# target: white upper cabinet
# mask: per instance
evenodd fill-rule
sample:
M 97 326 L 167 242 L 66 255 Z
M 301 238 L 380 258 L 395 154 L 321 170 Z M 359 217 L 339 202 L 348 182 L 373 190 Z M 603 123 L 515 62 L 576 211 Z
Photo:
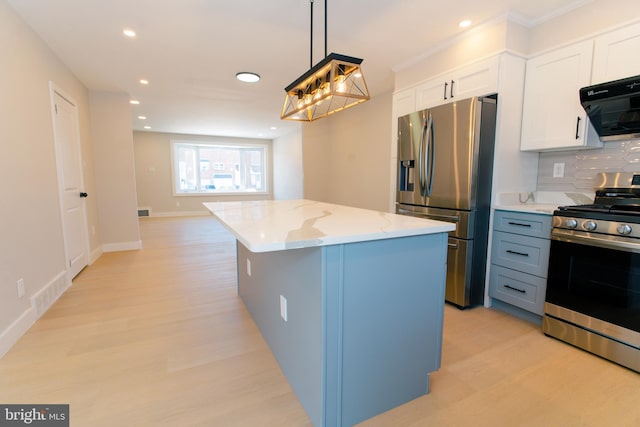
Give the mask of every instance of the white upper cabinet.
M 449 102 L 450 98 L 449 93 L 450 87 L 450 83 L 453 79 L 449 80 L 450 76 L 451 75 L 440 78 L 436 78 L 425 82 L 416 87 L 416 110 L 421 110 L 445 103 Z
M 419 110 L 475 96 L 481 96 L 496 93 L 498 84 L 499 57 L 496 56 L 452 71 L 424 82 L 416 87 L 416 110 Z
M 452 84 L 450 87 L 450 96 L 449 101 L 452 101 L 469 98 L 475 96 L 480 96 L 493 94 L 498 92 L 498 83 L 499 57 L 493 57 L 493 58 L 475 63 L 454 72 L 452 78 Z
M 476 96 L 482 96 L 497 93 L 500 56 L 498 55 L 451 71 L 425 81 L 413 87 L 396 92 L 393 96 L 393 115 L 394 119 L 410 113 L 443 104 Z
M 588 120 L 579 100 L 579 89 L 591 83 L 591 68 L 593 53 L 593 41 L 589 40 L 547 53 L 533 58 L 527 61 L 526 70 L 524 100 L 522 122 L 521 151 L 544 151 L 601 147 L 602 143 Z
M 393 111 L 393 116 L 394 120 L 397 118 L 416 111 L 415 105 L 416 103 L 416 99 L 415 90 L 409 89 L 397 92 L 393 95 L 393 103 L 392 107 Z
M 592 83 L 596 84 L 629 77 L 640 75 L 640 23 L 616 30 L 596 38 L 595 42 Z

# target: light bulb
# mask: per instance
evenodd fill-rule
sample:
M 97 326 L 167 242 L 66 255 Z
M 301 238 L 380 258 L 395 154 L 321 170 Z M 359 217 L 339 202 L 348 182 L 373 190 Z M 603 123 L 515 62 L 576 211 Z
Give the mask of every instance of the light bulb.
M 346 82 L 345 84 L 346 77 L 343 75 L 339 75 L 336 80 L 336 91 L 339 92 L 343 93 L 346 92 Z

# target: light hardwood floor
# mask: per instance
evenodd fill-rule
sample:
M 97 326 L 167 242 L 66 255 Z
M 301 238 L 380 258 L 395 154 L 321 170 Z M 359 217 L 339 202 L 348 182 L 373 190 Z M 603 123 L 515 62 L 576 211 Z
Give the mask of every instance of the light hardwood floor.
M 235 241 L 212 217 L 141 219 L 143 250 L 106 254 L 76 277 L 72 286 L 0 362 L 0 403 L 70 403 L 71 426 L 310 426 L 309 420 L 236 293 Z M 443 367 L 432 375 L 431 393 L 362 423 L 368 426 L 640 426 L 640 375 L 543 335 L 537 326 L 491 309 L 479 308 L 463 311 L 447 306 L 445 312 Z

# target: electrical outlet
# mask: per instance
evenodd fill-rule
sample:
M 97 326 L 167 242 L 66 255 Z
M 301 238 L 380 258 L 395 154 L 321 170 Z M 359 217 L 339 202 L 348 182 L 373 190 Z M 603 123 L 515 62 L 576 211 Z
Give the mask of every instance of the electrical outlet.
M 17 288 L 18 298 L 23 298 L 25 295 L 26 291 L 24 281 L 22 278 L 17 281 Z
M 180 207 L 180 203 L 178 200 L 176 203 L 176 207 Z
M 251 267 L 251 263 L 250 259 L 247 258 L 246 261 L 246 263 L 247 273 L 250 278 L 252 274 Z
M 562 178 L 564 177 L 564 173 L 565 163 L 554 163 L 553 170 L 553 177 L 556 178 Z
M 288 321 L 287 308 L 287 299 L 282 295 L 280 295 L 280 314 L 284 321 L 286 322 Z

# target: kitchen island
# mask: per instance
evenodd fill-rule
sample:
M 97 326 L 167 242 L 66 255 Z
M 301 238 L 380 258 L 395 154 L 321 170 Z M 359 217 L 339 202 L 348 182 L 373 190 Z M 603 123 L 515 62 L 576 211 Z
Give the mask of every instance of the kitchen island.
M 237 238 L 238 292 L 311 420 L 315 426 L 350 426 L 429 392 L 429 374 L 440 367 L 446 267 L 447 233 L 455 228 L 454 224 L 305 200 L 280 200 L 274 201 L 205 203 L 206 208 Z

